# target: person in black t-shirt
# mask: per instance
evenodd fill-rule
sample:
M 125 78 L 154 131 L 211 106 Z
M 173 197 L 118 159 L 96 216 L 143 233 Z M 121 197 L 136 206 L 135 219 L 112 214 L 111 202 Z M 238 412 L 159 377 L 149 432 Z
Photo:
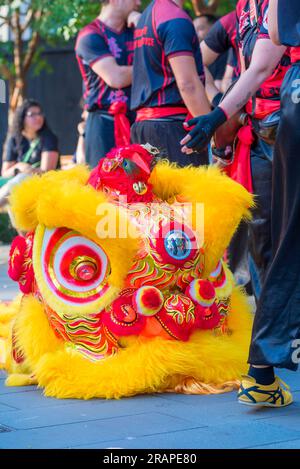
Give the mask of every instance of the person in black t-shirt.
M 75 48 L 76 56 L 83 81 L 85 108 L 88 112 L 85 133 L 85 143 L 86 161 L 92 169 L 96 167 L 100 159 L 104 157 L 114 147 L 127 142 L 118 142 L 116 138 L 118 122 L 117 115 L 124 114 L 132 124 L 134 113 L 129 113 L 129 103 L 131 90 L 132 74 L 134 29 L 133 25 L 138 21 L 139 15 L 135 10 L 142 4 L 139 0 L 129 0 L 117 1 L 107 0 L 101 2 L 103 6 L 98 17 L 79 32 Z
M 212 27 L 218 19 L 215 15 L 207 14 L 202 14 L 198 16 L 193 20 L 193 21 L 196 32 L 200 43 L 203 41 Z
M 236 79 L 240 75 L 238 64 L 238 45 L 236 40 L 237 32 L 237 21 L 236 12 L 232 11 L 218 20 L 213 26 L 205 37 L 201 45 L 201 50 L 204 64 L 209 70 L 214 79 L 214 84 L 208 74 L 206 84 L 206 90 L 210 99 L 216 106 L 222 95 L 220 92 L 225 92 L 231 81 Z M 216 76 L 214 74 L 214 67 L 220 68 L 219 65 L 222 58 L 225 59 L 225 65 L 223 62 L 223 72 L 220 79 L 220 75 Z M 222 81 L 226 72 L 226 83 Z M 214 101 L 215 97 L 218 101 Z M 229 68 L 231 73 L 229 75 Z
M 217 17 L 213 15 L 204 15 L 197 16 L 193 21 L 201 48 L 203 60 L 203 64 L 207 67 L 209 72 L 213 79 L 214 86 L 216 87 L 217 91 L 221 90 L 222 82 L 225 72 L 227 64 L 229 46 L 220 52 L 219 49 L 217 54 L 213 56 L 214 57 L 207 62 L 206 49 L 202 49 L 207 37 L 211 36 L 211 31 L 214 31 L 213 35 L 214 41 L 218 45 L 219 42 L 224 43 L 224 35 L 228 36 L 227 29 L 225 32 L 225 27 Z M 209 75 L 206 69 L 206 83 Z
M 11 131 L 8 136 L 5 146 L 4 159 L 2 169 L 2 177 L 0 181 L 0 206 L 6 204 L 8 196 L 12 187 L 27 176 L 33 174 L 44 172 L 58 168 L 59 164 L 58 142 L 56 137 L 49 128 L 46 123 L 40 104 L 33 100 L 26 100 L 16 111 Z
M 210 107 L 205 92 L 204 86 L 205 78 L 198 38 L 192 21 L 183 8 L 183 0 L 153 0 L 144 11 L 138 23 L 135 31 L 133 77 L 131 100 L 131 109 L 137 112 L 136 120 L 131 129 L 131 137 L 132 143 L 149 143 L 159 149 L 163 155 L 180 166 L 192 165 L 197 166 L 208 164 L 208 154 L 207 149 L 187 157 L 181 153 L 179 140 L 187 134 L 182 125 L 188 114 L 195 116 L 209 111 Z

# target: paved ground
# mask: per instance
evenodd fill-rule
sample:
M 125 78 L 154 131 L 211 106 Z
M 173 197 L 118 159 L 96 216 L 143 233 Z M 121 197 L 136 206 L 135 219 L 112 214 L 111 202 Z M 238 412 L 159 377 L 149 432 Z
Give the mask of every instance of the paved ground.
M 41 390 L 34 387 L 7 388 L 4 383 L 5 374 L 0 372 L 0 449 L 23 449 L 84 448 L 88 449 L 113 448 L 136 449 L 140 448 L 189 449 L 215 448 L 228 449 L 246 448 L 281 449 L 300 449 L 300 373 L 280 372 L 280 376 L 290 384 L 294 392 L 295 404 L 284 409 L 253 409 L 237 404 L 235 392 L 218 396 L 190 396 L 170 394 L 164 394 L 141 396 L 119 400 L 92 400 L 88 401 L 68 400 L 58 400 L 44 397 Z M 14 284 L 6 278 L 6 266 L 2 264 L 0 268 L 0 299 L 10 299 L 16 290 Z M 0 259 L 5 260 L 4 250 Z

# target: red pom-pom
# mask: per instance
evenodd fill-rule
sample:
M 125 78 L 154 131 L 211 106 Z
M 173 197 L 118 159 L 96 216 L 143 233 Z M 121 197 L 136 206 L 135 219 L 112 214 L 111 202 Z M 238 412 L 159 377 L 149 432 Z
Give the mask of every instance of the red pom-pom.
M 213 299 L 215 296 L 215 290 L 213 286 L 210 282 L 206 280 L 202 280 L 199 285 L 200 287 L 200 293 L 201 297 L 207 300 Z
M 141 300 L 142 298 L 143 303 L 147 309 L 148 308 L 155 309 L 161 306 L 161 297 L 159 294 L 159 292 L 151 290 L 152 291 L 146 290 L 142 295 Z
M 153 316 L 160 311 L 162 307 L 164 302 L 164 298 L 162 293 L 156 287 L 150 286 L 143 286 L 136 291 L 133 297 L 133 304 L 138 313 L 144 316 Z
M 203 307 L 210 307 L 214 303 L 215 297 L 215 291 L 214 286 L 208 280 L 196 279 L 190 283 L 186 289 L 185 294 L 192 299 L 194 303 L 201 305 Z

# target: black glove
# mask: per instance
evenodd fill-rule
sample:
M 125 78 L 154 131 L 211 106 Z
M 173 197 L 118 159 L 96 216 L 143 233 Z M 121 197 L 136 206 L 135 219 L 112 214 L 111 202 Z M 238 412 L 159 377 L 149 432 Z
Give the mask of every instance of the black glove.
M 206 148 L 210 142 L 211 139 L 217 128 L 227 121 L 227 117 L 224 111 L 220 107 L 216 107 L 210 114 L 199 116 L 192 119 L 185 123 L 185 127 L 190 127 L 195 126 L 189 133 L 191 140 L 185 144 L 186 147 L 198 152 Z

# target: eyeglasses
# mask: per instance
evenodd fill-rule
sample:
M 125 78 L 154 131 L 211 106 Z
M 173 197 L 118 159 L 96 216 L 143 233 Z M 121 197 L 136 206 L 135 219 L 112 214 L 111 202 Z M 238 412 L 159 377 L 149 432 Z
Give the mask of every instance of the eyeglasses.
M 30 111 L 26 113 L 26 116 L 29 117 L 43 117 L 43 113 L 41 112 L 30 112 Z

